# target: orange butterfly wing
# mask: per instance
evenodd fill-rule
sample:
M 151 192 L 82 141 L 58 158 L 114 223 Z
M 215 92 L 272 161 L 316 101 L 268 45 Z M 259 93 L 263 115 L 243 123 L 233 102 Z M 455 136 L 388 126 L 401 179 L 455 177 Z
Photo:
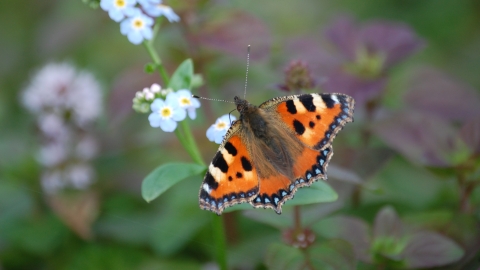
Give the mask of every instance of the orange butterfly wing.
M 241 121 L 236 121 L 229 130 L 226 135 L 216 154 L 208 168 L 206 175 L 200 188 L 199 199 L 201 208 L 220 214 L 225 208 L 239 203 L 251 201 L 258 194 L 258 175 L 247 148 L 247 144 L 243 141 L 239 131 L 241 125 Z
M 296 134 L 297 138 L 310 147 L 314 149 L 319 150 L 329 146 L 337 134 L 347 122 L 353 122 L 354 101 L 352 97 L 342 94 L 303 94 L 301 95 L 288 96 L 275 98 L 260 105 L 259 107 L 278 115 L 285 126 Z
M 305 94 L 273 98 L 258 107 L 271 113 L 273 119 L 278 118 L 284 127 L 295 133 L 296 136 L 305 146 L 300 155 L 296 158 L 293 169 L 294 179 L 289 179 L 285 176 L 280 174 L 259 180 L 260 186 L 258 194 L 250 203 L 254 206 L 274 209 L 277 213 L 281 214 L 281 207 L 286 200 L 291 199 L 298 188 L 310 185 L 318 179 L 326 179 L 326 169 L 333 154 L 332 141 L 340 129 L 348 122 L 353 121 L 354 100 L 349 96 L 341 94 Z

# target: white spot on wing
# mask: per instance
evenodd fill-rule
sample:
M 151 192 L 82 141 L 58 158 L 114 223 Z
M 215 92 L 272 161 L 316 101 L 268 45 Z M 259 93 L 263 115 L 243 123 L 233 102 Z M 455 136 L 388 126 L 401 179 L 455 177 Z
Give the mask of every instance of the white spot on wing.
M 223 157 L 228 165 L 232 164 L 232 163 L 234 159 L 234 157 L 230 154 L 228 152 L 225 148 L 221 150 L 221 155 L 222 153 Z
M 296 106 L 297 113 L 305 113 L 306 111 L 305 107 L 303 105 L 298 98 L 297 98 L 293 100 L 294 102 L 295 108 Z
M 209 186 L 207 186 L 209 185 L 205 183 L 203 184 L 203 188 L 209 195 L 211 192 L 211 190 Z
M 318 112 L 322 112 L 326 107 L 326 106 L 323 100 L 320 95 L 316 94 L 311 94 L 313 98 L 313 103 L 316 107 L 316 111 Z
M 339 101 L 336 95 L 331 95 L 331 99 L 335 101 L 335 103 L 339 103 Z
M 222 182 L 225 177 L 226 179 L 226 175 L 218 168 L 214 166 L 212 165 L 214 164 L 210 164 L 209 167 L 209 171 L 213 178 L 218 182 Z

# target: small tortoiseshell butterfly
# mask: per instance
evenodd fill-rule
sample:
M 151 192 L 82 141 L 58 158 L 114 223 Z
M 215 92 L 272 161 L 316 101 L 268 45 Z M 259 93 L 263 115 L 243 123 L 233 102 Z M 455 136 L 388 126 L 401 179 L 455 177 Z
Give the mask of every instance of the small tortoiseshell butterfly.
M 227 207 L 240 203 L 247 202 L 255 207 L 271 208 L 281 215 L 282 205 L 286 200 L 291 199 L 298 188 L 310 185 L 318 179 L 326 179 L 326 171 L 328 163 L 333 154 L 332 142 L 338 132 L 348 122 L 353 121 L 354 99 L 348 95 L 340 94 L 302 94 L 275 98 L 267 101 L 257 107 L 238 97 L 233 98 L 240 115 L 239 120 L 235 121 L 227 132 L 221 144 L 208 169 L 200 189 L 199 198 L 200 207 L 220 214 Z

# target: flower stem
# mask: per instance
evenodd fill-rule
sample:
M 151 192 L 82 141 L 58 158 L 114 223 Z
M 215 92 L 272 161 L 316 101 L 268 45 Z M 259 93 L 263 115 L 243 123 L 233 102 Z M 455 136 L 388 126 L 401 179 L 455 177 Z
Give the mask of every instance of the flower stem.
M 213 238 L 215 244 L 216 250 L 217 263 L 218 263 L 221 270 L 227 270 L 226 246 L 226 242 L 224 224 L 223 219 L 221 216 L 213 215 L 212 226 L 213 224 Z
M 179 121 L 179 126 L 175 132 L 181 141 L 182 140 L 182 144 L 189 154 L 194 161 L 195 162 L 200 165 L 206 165 L 203 161 L 202 157 L 195 141 L 192 135 L 192 133 L 189 126 L 185 120 L 180 122 Z
M 163 80 L 165 86 L 169 84 L 169 78 L 168 74 L 165 69 L 159 56 L 153 46 L 153 40 L 150 41 L 144 41 L 143 43 L 146 49 L 149 54 L 155 65 L 155 67 L 159 72 L 159 73 Z

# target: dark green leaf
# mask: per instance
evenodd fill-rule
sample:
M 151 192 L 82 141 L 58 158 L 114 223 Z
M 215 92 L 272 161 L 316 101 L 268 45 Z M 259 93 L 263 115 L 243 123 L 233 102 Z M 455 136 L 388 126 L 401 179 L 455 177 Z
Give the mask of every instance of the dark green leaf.
M 281 269 L 289 270 L 302 269 L 305 264 L 305 257 L 299 249 L 295 248 L 282 244 L 278 243 L 274 243 L 268 248 L 266 256 L 265 263 L 269 269 L 274 269 L 283 270 Z
M 168 88 L 171 88 L 176 91 L 182 89 L 190 89 L 193 75 L 194 68 L 193 67 L 193 63 L 191 59 L 187 59 L 181 63 L 172 76 L 169 83 Z
M 338 239 L 335 239 L 313 246 L 308 249 L 310 256 L 311 263 L 315 269 L 324 269 L 341 270 L 345 270 L 356 269 L 356 258 L 355 253 L 351 245 L 347 242 L 343 240 Z
M 191 176 L 198 175 L 204 171 L 205 167 L 201 165 L 189 163 L 167 163 L 157 168 L 152 172 L 143 180 L 142 185 L 142 196 L 148 203 L 160 195 L 168 189 L 180 181 L 185 179 Z

